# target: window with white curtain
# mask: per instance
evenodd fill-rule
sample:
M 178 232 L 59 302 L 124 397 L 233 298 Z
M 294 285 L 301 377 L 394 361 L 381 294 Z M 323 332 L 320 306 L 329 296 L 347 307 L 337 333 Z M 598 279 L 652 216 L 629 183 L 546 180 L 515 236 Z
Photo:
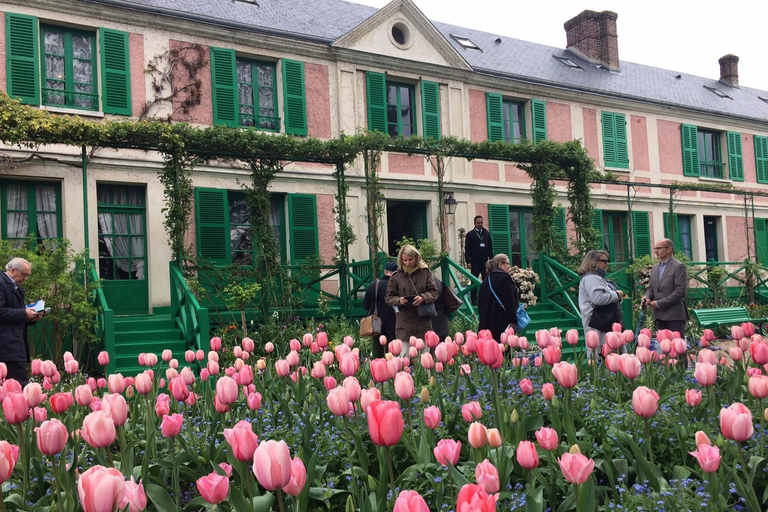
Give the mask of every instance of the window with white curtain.
M 146 252 L 144 187 L 127 187 L 112 185 L 99 185 L 97 189 L 98 207 L 99 247 L 99 269 L 101 278 L 109 280 L 146 280 Z
M 55 248 L 56 240 L 61 237 L 60 183 L 22 182 L 2 182 L 0 186 L 2 190 L 3 223 L 2 230 L 3 238 L 10 241 L 16 246 L 20 247 L 30 235 L 34 235 L 33 243 L 42 245 L 51 250 Z

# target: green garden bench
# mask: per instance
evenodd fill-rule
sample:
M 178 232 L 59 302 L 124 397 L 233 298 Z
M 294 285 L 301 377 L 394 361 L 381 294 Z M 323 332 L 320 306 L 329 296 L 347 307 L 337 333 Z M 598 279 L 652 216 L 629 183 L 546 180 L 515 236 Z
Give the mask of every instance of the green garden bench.
M 750 322 L 756 325 L 762 334 L 764 323 L 768 322 L 768 318 L 751 318 L 745 307 L 729 307 L 725 308 L 697 309 L 692 311 L 699 325 L 703 328 L 724 327 Z

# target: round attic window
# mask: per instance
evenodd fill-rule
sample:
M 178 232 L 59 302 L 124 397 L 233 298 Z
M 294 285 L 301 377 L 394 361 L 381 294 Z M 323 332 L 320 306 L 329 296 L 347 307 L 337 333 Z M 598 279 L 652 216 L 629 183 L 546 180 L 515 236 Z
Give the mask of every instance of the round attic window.
M 403 49 L 408 48 L 411 43 L 411 37 L 410 30 L 407 25 L 402 22 L 398 21 L 391 26 L 390 35 L 392 42 L 397 46 Z

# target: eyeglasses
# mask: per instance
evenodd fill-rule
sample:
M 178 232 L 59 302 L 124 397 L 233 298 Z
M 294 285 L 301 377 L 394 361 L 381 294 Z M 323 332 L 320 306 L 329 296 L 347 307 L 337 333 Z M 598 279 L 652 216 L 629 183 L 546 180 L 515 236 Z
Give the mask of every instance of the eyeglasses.
M 606 259 L 600 259 L 597 261 L 606 263 L 609 261 Z
M 658 251 L 666 249 L 671 249 L 671 247 L 665 246 L 661 247 L 654 247 L 653 251 Z
M 28 277 L 30 276 L 30 272 L 25 272 L 21 270 L 17 269 L 12 269 L 14 270 L 17 272 L 18 272 L 24 277 Z

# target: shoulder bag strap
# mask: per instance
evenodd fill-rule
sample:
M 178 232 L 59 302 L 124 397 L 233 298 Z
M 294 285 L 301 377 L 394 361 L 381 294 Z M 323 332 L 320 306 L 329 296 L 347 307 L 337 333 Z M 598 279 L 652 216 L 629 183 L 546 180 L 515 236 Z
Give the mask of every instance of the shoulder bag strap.
M 378 302 L 377 296 L 378 294 L 378 290 L 379 284 L 378 286 L 379 279 L 376 279 L 375 284 L 375 293 L 374 312 L 374 316 L 378 316 L 377 312 Z
M 496 299 L 503 310 L 506 311 L 506 310 L 502 302 L 499 298 L 497 294 L 495 292 L 492 285 L 492 282 L 490 274 L 489 274 L 487 278 L 488 280 L 490 289 Z

